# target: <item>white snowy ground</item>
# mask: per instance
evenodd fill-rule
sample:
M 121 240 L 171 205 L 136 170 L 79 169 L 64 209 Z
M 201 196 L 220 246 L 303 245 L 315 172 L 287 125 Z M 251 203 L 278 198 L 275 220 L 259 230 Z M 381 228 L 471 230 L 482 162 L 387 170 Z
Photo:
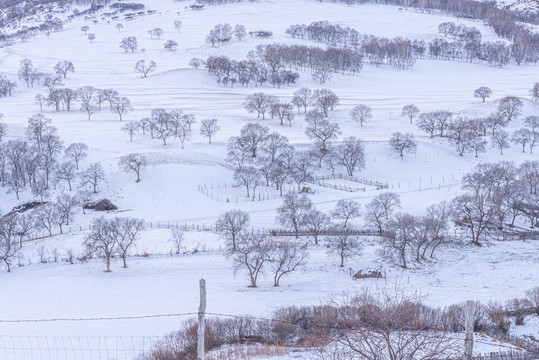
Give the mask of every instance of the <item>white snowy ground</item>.
M 52 119 L 66 145 L 80 140 L 90 146 L 90 154 L 82 166 L 101 160 L 107 174 L 107 183 L 100 187 L 98 197 L 107 197 L 119 206 L 122 216 L 142 217 L 149 223 L 212 224 L 223 211 L 238 207 L 250 213 L 254 228 L 274 226 L 275 208 L 281 204 L 274 189 L 260 188 L 264 201 L 246 202 L 242 189 L 231 189 L 232 171 L 225 167 L 226 142 L 247 123 L 259 121 L 241 107 L 246 95 L 262 90 L 288 101 L 298 87 L 321 88 L 303 71 L 297 86 L 275 89 L 268 86 L 223 88 L 209 78 L 206 71 L 188 67 L 190 58 L 221 54 L 239 59 L 261 42 L 310 43 L 288 37 L 283 33 L 289 25 L 324 20 L 353 27 L 361 32 L 390 37 L 399 36 L 429 40 L 435 37 L 438 24 L 448 20 L 480 28 L 484 40 L 496 40 L 493 30 L 477 22 L 383 6 L 366 5 L 354 6 L 299 0 L 248 2 L 206 8 L 200 12 L 185 10 L 189 2 L 146 0 L 147 9 L 156 9 L 159 13 L 124 22 L 121 33 L 113 28 L 117 21 L 108 22 L 97 15 L 98 24 L 79 19 L 67 24 L 64 31 L 0 49 L 0 70 L 15 81 L 20 60 L 29 58 L 40 71 L 50 71 L 58 60 L 71 60 L 77 73 L 68 75 L 66 86 L 72 88 L 89 85 L 101 88 L 113 88 L 130 98 L 135 110 L 123 117 L 127 121 L 149 116 L 153 108 L 179 109 L 196 114 L 197 120 L 218 117 L 221 129 L 210 146 L 195 127 L 193 137 L 183 151 L 177 140 L 164 147 L 159 140 L 137 134 L 132 142 L 120 129 L 124 123 L 105 109 L 88 121 L 86 115 L 77 111 L 56 112 L 47 107 L 43 113 Z M 32 319 L 66 317 L 100 317 L 192 312 L 197 310 L 198 278 L 205 277 L 208 283 L 208 311 L 269 316 L 276 306 L 318 304 L 332 297 L 356 290 L 363 285 L 386 286 L 382 281 L 351 281 L 348 268 L 381 266 L 387 270 L 387 286 L 399 285 L 427 296 L 427 304 L 443 306 L 469 299 L 502 301 L 523 295 L 526 290 L 538 285 L 539 242 L 494 242 L 480 248 L 463 246 L 438 252 L 437 260 L 406 272 L 379 259 L 374 243 L 366 245 L 363 255 L 339 270 L 335 260 L 327 257 L 323 248 L 311 247 L 311 259 L 306 269 L 283 279 L 282 287 L 272 288 L 270 277 L 261 277 L 259 289 L 248 289 L 244 273 L 234 274 L 222 251 L 222 243 L 212 233 L 187 233 L 186 254 L 171 256 L 167 230 L 146 230 L 135 254 L 151 253 L 151 257 L 132 257 L 126 270 L 115 260 L 112 273 L 104 274 L 102 261 L 38 264 L 37 250 L 43 245 L 50 255 L 55 248 L 65 257 L 69 249 L 80 257 L 84 233 L 76 232 L 26 245 L 21 267 L 9 274 L 1 273 L 0 319 Z M 420 215 L 430 204 L 454 197 L 459 191 L 459 179 L 479 162 L 506 160 L 521 161 L 537 159 L 537 154 L 524 153 L 515 145 L 501 156 L 495 148 L 477 158 L 469 154 L 461 159 L 444 139 L 431 139 L 399 115 L 401 107 L 414 102 L 423 111 L 447 109 L 466 116 L 480 116 L 495 111 L 497 99 L 511 94 L 523 98 L 525 116 L 538 113 L 539 105 L 530 100 L 528 91 L 539 78 L 538 67 L 512 65 L 500 69 L 481 64 L 428 60 L 420 60 L 411 71 L 366 65 L 359 76 L 335 75 L 324 87 L 334 90 L 342 104 L 329 116 L 339 122 L 344 136 L 354 135 L 366 141 L 367 167 L 358 176 L 389 183 L 390 190 L 400 193 L 404 210 Z M 0 335 L 161 335 L 175 329 L 182 318 L 161 318 L 152 320 L 74 323 L 0 324 Z M 28 117 L 40 110 L 33 100 L 36 93 L 46 94 L 44 87 L 29 88 L 20 82 L 14 96 L 0 99 L 0 109 L 9 127 L 8 139 L 22 137 Z M 275 34 L 270 40 L 247 39 L 214 49 L 203 43 L 206 35 L 216 23 L 244 24 L 248 30 L 269 29 Z M 320 210 L 329 211 L 340 198 L 352 198 L 364 204 L 379 192 L 373 190 L 351 193 L 311 185 L 318 193 L 311 198 Z M 144 153 L 156 162 L 144 171 L 140 184 L 118 170 L 118 158 L 130 152 Z M 400 158 L 389 150 L 388 139 L 394 130 L 414 133 L 418 141 L 418 153 Z M 287 136 L 298 149 L 308 145 L 302 114 L 288 128 L 269 118 L 259 122 Z M 362 128 L 348 118 L 349 109 L 361 103 L 373 106 L 375 118 Z M 144 80 L 133 70 L 134 63 L 141 59 L 156 61 L 157 71 Z M 0 206 L 4 211 L 33 198 L 28 190 L 18 199 L 1 191 Z M 125 36 L 137 36 L 140 48 L 135 54 L 125 53 L 117 44 Z M 474 88 L 488 85 L 494 94 L 485 104 L 472 96 Z M 96 213 L 78 214 L 71 229 L 86 228 Z M 159 26 L 166 32 L 162 39 L 150 39 L 147 31 Z M 79 28 L 87 24 L 97 40 L 90 44 Z M 175 52 L 166 51 L 162 45 L 169 38 L 181 44 Z M 510 123 L 509 132 L 522 127 L 522 116 Z M 172 25 L 177 18 L 184 23 L 179 35 Z M 196 246 L 209 252 L 190 253 Z

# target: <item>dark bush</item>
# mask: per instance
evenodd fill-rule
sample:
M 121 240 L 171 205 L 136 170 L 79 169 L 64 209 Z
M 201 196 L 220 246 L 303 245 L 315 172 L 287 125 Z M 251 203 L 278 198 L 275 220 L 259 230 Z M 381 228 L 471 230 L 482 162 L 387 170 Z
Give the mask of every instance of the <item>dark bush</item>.
M 117 206 L 113 204 L 110 200 L 106 199 L 101 199 L 100 201 L 94 202 L 84 204 L 84 209 L 89 209 L 97 211 L 111 211 L 116 210 L 119 208 Z

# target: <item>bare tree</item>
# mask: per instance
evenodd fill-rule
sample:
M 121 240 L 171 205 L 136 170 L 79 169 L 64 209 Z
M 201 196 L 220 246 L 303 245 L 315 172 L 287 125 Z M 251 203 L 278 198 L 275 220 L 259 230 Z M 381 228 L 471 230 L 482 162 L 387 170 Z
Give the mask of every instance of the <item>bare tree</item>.
M 170 51 L 172 51 L 178 47 L 178 43 L 176 41 L 172 40 L 167 40 L 164 44 L 164 48 Z
M 86 214 L 85 210 L 85 206 L 92 200 L 94 193 L 86 189 L 82 189 L 77 191 L 77 196 L 79 200 L 79 204 L 81 205 L 83 212 L 83 214 Z
M 106 264 L 106 272 L 110 272 L 110 260 L 117 251 L 117 246 L 116 235 L 112 227 L 111 220 L 105 219 L 103 216 L 98 218 L 94 218 L 90 224 L 91 230 L 85 237 L 84 244 L 87 250 L 91 254 L 96 254 L 101 257 L 105 258 Z
M 87 157 L 88 150 L 88 146 L 86 144 L 82 143 L 78 142 L 80 143 L 73 143 L 66 147 L 64 151 L 65 156 L 70 158 L 74 161 L 76 166 L 76 170 L 79 170 L 79 165 L 80 161 L 81 161 Z
M 89 165 L 89 166 L 86 170 L 82 172 L 81 177 L 81 182 L 83 186 L 88 184 L 92 185 L 94 193 L 97 193 L 97 188 L 98 184 L 105 179 L 105 174 L 101 164 L 98 162 Z
M 320 112 L 316 111 L 308 113 L 305 118 L 308 124 L 305 133 L 310 139 L 314 139 L 317 143 L 321 145 L 321 152 L 327 152 L 327 146 L 329 141 L 337 138 L 337 136 L 341 133 L 339 125 L 335 122 L 319 117 Z
M 262 184 L 262 179 L 260 171 L 256 168 L 252 166 L 245 166 L 235 170 L 233 176 L 236 186 L 245 186 L 247 192 L 246 196 L 250 198 L 251 194 L 250 190 L 252 190 L 252 195 L 253 201 L 255 198 L 255 192 L 257 187 Z
M 384 228 L 390 217 L 396 208 L 400 208 L 400 198 L 398 194 L 390 192 L 386 192 L 378 195 L 373 198 L 366 206 L 364 218 L 367 223 L 373 226 L 376 226 L 381 236 L 383 234 Z
M 29 87 L 30 87 L 31 82 L 33 87 L 33 75 L 34 75 L 36 71 L 30 59 L 23 59 L 20 63 L 20 65 L 18 71 L 18 77 L 26 82 L 28 88 Z
M 245 146 L 246 151 L 251 152 L 253 158 L 256 158 L 257 154 L 258 147 L 265 142 L 269 133 L 269 128 L 256 123 L 249 123 L 241 129 L 240 136 L 241 137 L 243 146 Z
M 313 177 L 314 163 L 315 159 L 310 151 L 298 151 L 294 152 L 290 162 L 287 163 L 288 177 L 296 183 L 298 192 L 301 191 L 302 184 L 308 181 L 312 181 Z
M 329 152 L 329 158 L 333 166 L 334 165 L 342 166 L 346 169 L 348 176 L 353 176 L 354 172 L 365 168 L 366 157 L 365 152 L 365 146 L 362 140 L 354 137 L 349 137 L 344 139 L 342 143 L 337 145 L 333 146 Z
M 60 234 L 62 234 L 62 224 L 69 226 L 70 221 L 74 216 L 76 209 L 79 204 L 77 196 L 72 196 L 68 194 L 63 193 L 56 197 L 56 200 L 54 204 L 57 217 L 57 221 L 59 225 L 60 230 Z
M 362 104 L 356 106 L 351 110 L 350 115 L 354 121 L 359 122 L 361 127 L 363 126 L 363 123 L 371 120 L 373 116 L 372 112 L 372 108 L 366 105 Z
M 242 41 L 246 36 L 247 35 L 245 26 L 240 24 L 237 24 L 234 29 L 234 36 L 238 41 Z
M 37 224 L 40 229 L 44 229 L 48 231 L 49 236 L 52 236 L 52 231 L 53 225 L 57 222 L 57 218 L 58 218 L 56 209 L 54 205 L 50 202 L 41 205 L 34 209 L 34 213 L 35 219 Z
M 271 269 L 274 275 L 274 287 L 278 287 L 280 281 L 283 276 L 292 272 L 304 266 L 307 262 L 309 257 L 306 246 L 300 246 L 294 242 L 286 241 L 280 241 L 273 245 L 270 251 L 270 261 Z
M 174 28 L 178 31 L 179 34 L 180 32 L 180 30 L 182 26 L 182 21 L 178 20 L 175 20 L 173 24 L 174 24 Z
M 134 68 L 137 73 L 141 73 L 143 78 L 147 78 L 148 74 L 154 72 L 156 67 L 156 63 L 152 60 L 147 65 L 145 60 L 139 60 L 136 64 Z
M 216 230 L 226 237 L 228 243 L 227 247 L 234 251 L 236 248 L 236 240 L 239 235 L 240 234 L 248 231 L 249 226 L 250 222 L 250 217 L 248 213 L 242 210 L 234 209 L 235 210 L 230 210 L 222 214 L 218 219 L 216 223 Z
M 329 254 L 335 254 L 339 257 L 340 261 L 340 267 L 344 267 L 344 259 L 355 256 L 360 255 L 363 247 L 358 238 L 345 232 L 340 231 L 336 228 L 337 235 L 331 236 L 328 240 L 328 250 L 327 250 Z
M 117 90 L 111 89 L 104 89 L 100 91 L 99 90 L 98 96 L 100 97 L 101 101 L 107 100 L 109 103 L 109 107 L 112 108 L 114 103 L 116 102 L 119 97 L 119 94 Z
M 539 82 L 536 82 L 530 90 L 530 94 L 532 98 L 533 101 L 538 102 L 539 100 Z
M 278 117 L 280 121 L 280 125 L 284 125 L 284 120 L 288 121 L 288 122 L 291 127 L 291 123 L 294 117 L 293 108 L 292 110 L 292 105 L 287 103 L 274 103 L 271 107 L 271 113 L 272 119 L 275 115 L 276 116 Z
M 532 133 L 536 133 L 539 128 L 539 116 L 531 115 L 533 116 L 527 116 L 524 120 L 524 125 L 531 130 Z
M 89 35 L 88 33 L 88 41 L 89 39 L 92 44 L 95 39 L 96 39 L 96 35 L 94 33 L 90 33 Z
M 43 203 L 45 198 L 48 198 L 50 194 L 49 188 L 46 183 L 45 179 L 41 176 L 32 183 L 31 188 L 32 195 L 37 196 L 39 196 L 41 204 L 42 203 Z M 10 186 L 14 186 L 9 182 L 8 180 L 8 184 L 10 184 Z
M 124 28 L 123 24 L 119 23 L 118 22 L 115 26 L 115 28 L 119 31 L 117 32 L 122 32 L 120 31 Z
M 126 53 L 127 52 L 134 52 L 136 51 L 138 46 L 136 37 L 130 36 L 132 37 L 129 37 L 123 38 L 121 42 L 120 43 L 120 48 L 124 49 Z
M 243 104 L 244 108 L 250 113 L 257 111 L 257 116 L 259 119 L 261 114 L 263 119 L 265 119 L 265 113 L 271 109 L 271 105 L 277 102 L 277 98 L 275 96 L 266 94 L 262 92 L 258 92 L 260 93 L 255 93 L 247 96 Z
M 249 274 L 250 279 L 250 283 L 249 287 L 256 288 L 258 276 L 262 272 L 264 264 L 270 260 L 272 246 L 266 234 L 259 234 L 241 233 L 237 239 L 235 250 L 228 249 L 228 252 L 232 259 L 236 271 L 242 268 L 246 268 Z
M 85 112 L 88 116 L 88 120 L 91 120 L 91 116 L 98 111 L 98 108 L 91 103 L 87 103 L 83 102 L 82 101 L 80 111 L 83 112 Z
M 112 106 L 111 111 L 118 114 L 121 122 L 123 119 L 123 115 L 126 114 L 132 110 L 134 109 L 131 105 L 130 100 L 126 97 L 121 97 L 114 100 Z
M 283 204 L 277 208 L 277 215 L 276 220 L 279 225 L 292 228 L 297 239 L 299 236 L 299 232 L 305 227 L 307 220 L 307 215 L 313 210 L 313 202 L 304 194 L 299 195 L 292 191 L 285 194 L 283 200 Z
M 391 137 L 389 142 L 392 149 L 400 154 L 401 158 L 402 158 L 405 151 L 409 153 L 416 153 L 417 145 L 412 134 L 406 133 L 402 133 L 397 131 L 393 133 Z
M 180 226 L 173 226 L 169 228 L 171 237 L 171 241 L 173 242 L 176 249 L 176 254 L 180 254 L 182 245 L 184 240 L 184 233 Z
M 510 146 L 509 136 L 507 132 L 503 130 L 498 130 L 491 138 L 492 145 L 500 149 L 500 155 L 503 155 L 503 149 L 505 148 L 509 148 Z
M 140 236 L 140 231 L 144 230 L 144 220 L 132 217 L 117 217 L 112 220 L 113 235 L 115 235 L 117 246 L 117 251 L 123 261 L 123 267 L 127 268 L 126 258 L 130 247 L 136 243 Z
M 80 30 L 86 35 L 87 33 L 90 29 L 90 27 L 85 25 L 86 26 L 82 26 Z
M 434 132 L 436 131 L 437 127 L 437 123 L 436 118 L 434 112 L 426 112 L 428 113 L 424 113 L 420 114 L 419 119 L 417 122 L 417 126 L 422 130 L 427 131 L 425 132 L 429 133 L 431 138 L 434 137 Z
M 499 100 L 497 110 L 500 114 L 504 116 L 508 123 L 514 118 L 518 117 L 521 113 L 523 105 L 523 103 L 521 99 L 517 97 L 513 96 L 507 96 Z
M 413 118 L 419 115 L 420 111 L 418 107 L 413 104 L 411 104 L 403 107 L 401 113 L 403 117 L 406 117 L 410 119 L 410 123 L 414 122 L 413 121 Z
M 77 175 L 76 170 L 76 165 L 70 161 L 66 161 L 56 166 L 55 171 L 55 177 L 56 181 L 63 180 L 67 182 L 69 187 L 69 191 L 72 191 L 72 181 L 76 180 Z
M 58 86 L 63 86 L 62 77 L 54 74 L 50 74 L 48 73 L 43 75 L 43 85 L 48 88 L 49 92 L 53 92 L 53 90 Z
M 34 99 L 35 99 L 35 104 L 38 104 L 40 107 L 40 111 L 43 111 L 43 105 L 46 104 L 47 104 L 47 97 L 41 94 L 37 94 Z
M 326 230 L 330 224 L 330 218 L 324 213 L 317 209 L 312 209 L 305 217 L 305 227 L 310 234 L 313 238 L 315 242 L 315 245 L 318 245 L 319 236 L 323 234 Z
M 16 238 L 17 234 L 17 215 L 12 214 L 8 215 L 0 216 L 0 260 L 3 261 L 7 268 L 7 272 L 11 272 L 11 268 L 13 261 L 17 259 L 20 250 L 22 246 L 21 242 Z
M 129 121 L 121 128 L 121 130 L 130 136 L 130 139 L 131 143 L 133 139 L 133 135 L 137 132 L 140 127 L 140 123 L 139 122 Z
M 316 89 L 313 95 L 315 102 L 318 106 L 323 112 L 326 117 L 328 116 L 328 112 L 333 109 L 340 104 L 340 100 L 334 92 L 328 89 Z
M 214 118 L 210 118 L 212 119 L 206 119 L 201 122 L 200 134 L 208 138 L 210 144 L 211 144 L 212 136 L 216 134 L 220 129 L 220 126 L 216 123 L 218 123 L 218 120 Z
M 300 108 L 303 107 L 305 114 L 307 111 L 307 107 L 313 103 L 315 99 L 314 99 L 312 90 L 304 87 L 299 89 L 294 92 L 292 102 L 293 105 L 297 106 L 298 110 L 298 115 L 300 112 Z
M 341 199 L 337 203 L 334 209 L 330 213 L 332 217 L 343 221 L 343 227 L 346 229 L 348 221 L 361 215 L 361 204 L 353 200 L 348 200 Z
M 490 97 L 492 94 L 492 90 L 488 87 L 480 87 L 474 90 L 474 97 L 476 97 L 481 98 L 483 103 L 485 102 L 486 98 Z
M 130 172 L 134 172 L 137 177 L 136 182 L 140 182 L 140 173 L 148 164 L 148 160 L 144 155 L 140 154 L 131 153 L 121 157 L 117 165 L 126 173 Z
M 72 73 L 76 72 L 73 63 L 70 61 L 63 60 L 65 61 L 60 61 L 55 65 L 54 70 L 58 75 L 61 75 L 65 78 L 63 79 L 67 78 L 67 73 L 71 72 Z
M 391 257 L 396 257 L 403 268 L 407 268 L 407 255 L 411 250 L 412 244 L 416 236 L 416 226 L 418 219 L 410 214 L 402 213 L 397 213 L 387 224 L 387 228 L 384 234 L 384 249 L 387 255 Z

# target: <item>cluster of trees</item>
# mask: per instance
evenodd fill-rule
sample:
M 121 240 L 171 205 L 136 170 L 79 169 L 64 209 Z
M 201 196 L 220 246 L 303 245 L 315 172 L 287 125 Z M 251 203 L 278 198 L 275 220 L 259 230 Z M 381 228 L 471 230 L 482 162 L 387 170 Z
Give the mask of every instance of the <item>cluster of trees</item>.
M 108 102 L 110 111 L 117 114 L 121 121 L 126 114 L 133 109 L 128 98 L 120 96 L 117 90 L 111 89 L 98 89 L 91 86 L 84 86 L 77 89 L 63 88 L 59 88 L 63 85 L 63 79 L 66 79 L 68 74 L 75 72 L 75 67 L 71 61 L 59 61 L 54 68 L 55 74 L 39 72 L 28 58 L 21 61 L 18 72 L 19 78 L 25 81 L 28 87 L 34 86 L 34 83 L 41 84 L 49 90 L 48 96 L 37 94 L 34 101 L 40 106 L 40 110 L 43 111 L 43 105 L 53 106 L 56 111 L 70 111 L 76 101 L 80 101 L 80 111 L 86 113 L 89 121 L 93 114 L 100 110 L 103 103 Z
M 18 261 L 19 253 L 24 244 L 22 240 L 44 231 L 51 237 L 53 229 L 57 226 L 61 234 L 65 225 L 69 225 L 85 200 L 89 200 L 91 194 L 81 192 L 76 195 L 72 195 L 65 193 L 58 195 L 55 200 L 45 202 L 42 200 L 34 209 L 24 212 L 11 212 L 0 217 L 0 260 L 4 262 L 9 273 L 13 265 Z
M 334 48 L 322 49 L 318 47 L 311 47 L 300 45 L 275 44 L 259 45 L 247 54 L 247 59 L 239 61 L 232 60 L 225 56 L 211 56 L 204 62 L 199 59 L 193 59 L 190 64 L 195 67 L 206 66 L 210 75 L 225 85 L 238 83 L 245 87 L 252 83 L 257 86 L 269 81 L 274 87 L 289 83 L 294 84 L 299 75 L 289 70 L 293 68 L 299 70 L 309 70 L 318 81 L 322 84 L 329 79 L 331 73 L 344 73 L 357 74 L 363 67 L 363 56 L 354 50 L 346 48 Z
M 273 238 L 266 234 L 256 234 L 250 231 L 250 218 L 247 212 L 239 210 L 230 210 L 221 215 L 217 221 L 216 228 L 226 240 L 226 244 L 228 256 L 232 258 L 233 263 L 236 270 L 242 269 L 246 269 L 250 278 L 250 283 L 249 287 L 257 287 L 258 276 L 269 267 L 273 277 L 273 285 L 278 287 L 282 277 L 300 268 L 305 265 L 308 259 L 308 255 L 306 245 L 302 245 L 292 241 L 284 241 Z
M 131 217 L 116 217 L 109 219 L 102 217 L 92 219 L 90 232 L 85 236 L 84 245 L 85 245 L 89 255 L 95 255 L 104 258 L 106 262 L 106 272 L 110 272 L 110 265 L 111 259 L 115 256 L 121 257 L 123 261 L 123 268 L 127 267 L 126 259 L 129 253 L 130 249 L 140 237 L 140 233 L 144 228 L 144 220 Z
M 521 146 L 524 153 L 527 145 L 531 153 L 539 141 L 539 116 L 529 116 L 524 119 L 524 126 L 513 133 L 511 137 L 503 128 L 512 120 L 520 116 L 524 104 L 520 98 L 513 96 L 506 96 L 498 101 L 498 106 L 495 112 L 483 118 L 473 118 L 461 117 L 455 118 L 451 112 L 442 110 L 420 113 L 415 105 L 409 105 L 403 108 L 403 116 L 410 117 L 411 122 L 414 117 L 418 117 L 417 126 L 428 133 L 432 137 L 436 136 L 445 137 L 455 148 L 461 157 L 467 152 L 474 152 L 476 157 L 487 149 L 487 142 L 486 137 L 490 136 L 492 146 L 499 149 L 502 155 L 504 149 L 509 148 L 512 142 Z M 491 90 L 486 87 L 477 88 L 475 93 L 477 97 L 485 98 L 490 96 Z
M 444 22 L 438 26 L 438 31 L 446 37 L 448 36 L 464 41 L 476 41 L 481 40 L 481 35 L 480 30 L 475 27 L 467 27 L 466 25 L 462 24 L 457 25 L 453 22 Z
M 39 33 L 43 33 L 49 36 L 51 32 L 58 32 L 63 30 L 64 23 L 59 17 L 53 17 L 50 13 L 45 15 L 45 21 L 38 26 L 33 26 L 29 27 L 25 25 L 21 26 L 19 30 L 12 34 L 8 34 L 4 33 L 0 34 L 0 41 L 7 45 L 11 45 L 16 39 L 20 39 L 22 43 L 31 38 L 36 38 Z M 4 26 L 4 21 L 8 19 L 10 15 L 10 11 L 9 10 L 3 14 L 5 14 L 5 16 L 0 17 L 0 27 Z M 19 13 L 14 16 L 25 16 L 29 14 Z
M 249 123 L 242 128 L 239 136 L 234 136 L 229 139 L 227 147 L 227 162 L 234 170 L 234 180 L 238 186 L 245 186 L 247 193 L 247 197 L 252 196 L 254 200 L 256 188 L 261 185 L 274 186 L 282 194 L 285 185 L 295 183 L 299 192 L 304 183 L 313 180 L 314 170 L 324 164 L 334 172 L 338 169 L 345 169 L 348 175 L 352 175 L 365 167 L 365 148 L 362 140 L 353 137 L 349 137 L 338 143 L 330 146 L 331 140 L 335 139 L 340 132 L 338 124 L 327 120 L 321 112 L 313 111 L 306 114 L 308 125 L 306 129 L 307 135 L 316 141 L 311 149 L 299 151 L 290 146 L 286 137 L 276 132 L 270 132 L 268 127 L 255 123 Z
M 456 225 L 464 227 L 469 230 L 472 243 L 479 245 L 481 241 L 493 234 L 497 234 L 507 227 L 513 227 L 517 219 L 521 217 L 528 220 L 531 229 L 537 226 L 539 219 L 539 161 L 526 161 L 517 167 L 513 162 L 505 161 L 494 163 L 479 164 L 473 171 L 465 176 L 462 181 L 462 188 L 466 193 L 453 199 L 450 205 L 453 210 L 452 215 Z
M 447 241 L 447 235 L 451 215 L 450 206 L 445 202 L 430 206 L 424 216 L 420 217 L 401 212 L 394 213 L 400 206 L 400 198 L 398 194 L 390 192 L 380 193 L 365 205 L 365 210 L 361 212 L 361 204 L 352 200 L 339 200 L 328 216 L 314 208 L 312 201 L 305 195 L 289 192 L 283 199 L 283 204 L 277 210 L 276 220 L 278 224 L 294 231 L 298 237 L 301 232 L 312 236 L 317 244 L 320 235 L 329 234 L 326 238 L 328 242 L 328 252 L 339 256 L 341 268 L 346 258 L 359 254 L 362 248 L 361 242 L 353 233 L 354 227 L 349 221 L 363 216 L 364 223 L 375 228 L 382 237 L 383 254 L 406 269 L 410 260 L 419 263 L 434 256 L 435 250 Z
M 17 85 L 16 83 L 6 78 L 5 74 L 0 73 L 0 98 L 4 97 L 11 96 L 13 91 Z
M 227 43 L 231 41 L 232 37 L 236 38 L 238 41 L 242 41 L 247 35 L 246 29 L 244 25 L 238 24 L 233 28 L 230 24 L 226 23 L 224 24 L 217 24 L 209 33 L 206 38 L 206 43 L 211 44 L 212 48 L 213 47 Z
M 69 72 L 74 73 L 75 69 L 73 63 L 70 61 L 64 60 L 57 63 L 54 68 L 54 73 L 41 72 L 35 68 L 31 60 L 29 59 L 23 59 L 20 63 L 18 71 L 18 77 L 26 83 L 28 88 L 36 83 L 44 86 L 51 90 L 58 86 L 62 86 L 62 79 L 66 79 Z
M 99 183 L 105 179 L 103 168 L 99 163 L 90 164 L 85 170 L 79 172 L 79 164 L 87 156 L 88 148 L 84 143 L 74 143 L 64 148 L 63 143 L 57 133 L 57 129 L 51 125 L 51 120 L 40 114 L 36 114 L 29 118 L 26 132 L 28 140 L 16 139 L 3 142 L 0 135 L 0 182 L 3 187 L 7 187 L 9 192 L 14 192 L 18 200 L 20 192 L 30 186 L 33 194 L 43 202 L 49 195 L 50 184 L 51 180 L 57 183 L 62 182 L 66 184 L 71 192 L 75 180 L 80 180 L 82 187 L 91 186 L 95 194 Z M 6 125 L 0 122 L 1 133 L 6 133 Z
M 299 78 L 299 74 L 282 68 L 281 66 L 269 67 L 264 63 L 253 58 L 239 61 L 229 59 L 227 56 L 211 56 L 204 62 L 198 59 L 192 59 L 190 64 L 195 67 L 206 66 L 210 75 L 215 78 L 217 82 L 226 86 L 238 84 L 245 87 L 252 83 L 256 86 L 269 82 L 274 87 L 280 87 L 284 85 L 294 84 Z
M 256 112 L 259 119 L 262 114 L 262 119 L 265 119 L 265 115 L 269 113 L 272 119 L 276 118 L 280 120 L 280 124 L 284 125 L 285 120 L 291 126 L 294 117 L 293 106 L 296 106 L 300 115 L 302 108 L 305 114 L 309 106 L 314 107 L 315 114 L 323 113 L 324 118 L 328 116 L 330 111 L 340 104 L 340 100 L 334 92 L 328 89 L 317 89 L 314 91 L 308 88 L 302 88 L 295 91 L 291 102 L 282 102 L 275 96 L 261 92 L 255 93 L 247 96 L 243 104 L 244 108 L 251 113 Z M 352 118 L 362 123 L 373 116 L 369 108 L 361 110 L 359 105 L 351 113 Z
M 299 24 L 290 26 L 285 32 L 295 38 L 307 39 L 325 43 L 331 46 L 350 47 L 356 51 L 369 62 L 377 65 L 386 64 L 390 64 L 397 68 L 406 69 L 413 67 L 417 58 L 421 56 L 425 50 L 425 43 L 422 41 L 413 41 L 398 37 L 393 39 L 381 38 L 371 35 L 364 35 L 352 28 L 333 25 L 326 21 L 319 21 L 306 25 Z
M 121 41 L 119 46 L 127 53 L 128 52 L 132 52 L 132 53 L 136 51 L 138 47 L 138 43 L 137 38 L 133 36 L 128 36 L 130 37 L 124 37 Z
M 192 133 L 192 125 L 196 123 L 195 115 L 191 114 L 185 114 L 179 109 L 168 111 L 162 108 L 156 108 L 151 111 L 151 116 L 142 119 L 136 122 L 129 122 L 121 129 L 129 135 L 131 140 L 134 134 L 140 129 L 145 136 L 147 131 L 152 138 L 156 138 L 163 141 L 163 145 L 167 145 L 167 139 L 171 138 L 179 138 L 183 149 L 186 141 L 190 140 Z M 211 140 L 211 136 L 215 134 L 219 129 L 215 121 L 214 125 L 209 127 L 207 135 Z
M 424 216 L 416 216 L 402 212 L 397 213 L 387 218 L 382 240 L 383 248 L 383 254 L 385 255 L 404 268 L 407 268 L 410 261 L 414 261 L 420 263 L 425 260 L 434 256 L 434 253 L 437 248 L 448 241 L 449 222 L 451 214 L 450 208 L 446 201 L 428 207 Z M 381 205 L 378 213 L 372 213 L 379 217 L 385 216 L 382 212 L 383 207 Z

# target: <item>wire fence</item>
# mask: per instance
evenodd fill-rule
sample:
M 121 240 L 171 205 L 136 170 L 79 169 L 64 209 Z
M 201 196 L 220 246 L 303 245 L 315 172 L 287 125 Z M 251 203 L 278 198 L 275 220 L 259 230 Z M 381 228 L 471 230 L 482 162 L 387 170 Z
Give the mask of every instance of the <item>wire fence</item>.
M 136 360 L 150 354 L 161 343 L 163 338 L 158 336 L 22 336 L 0 335 L 0 359 L 13 360 L 113 360 Z M 512 337 L 504 339 L 505 343 L 495 343 L 475 338 L 474 343 L 485 344 L 498 347 L 501 351 L 475 355 L 472 360 L 533 360 L 539 357 L 539 347 L 521 338 Z M 79 318 L 21 319 L 0 319 L 0 323 L 39 323 L 58 322 L 77 323 L 91 321 L 102 321 L 131 320 L 170 317 L 195 317 L 197 313 L 186 313 L 161 314 L 113 317 Z M 254 320 L 284 323 L 298 327 L 305 326 L 282 319 L 207 312 L 206 315 L 215 318 L 233 318 L 245 320 Z M 327 325 L 322 327 L 333 330 L 338 329 L 350 331 L 350 327 L 342 328 Z
M 136 337 L 118 336 L 114 337 L 108 336 L 101 337 L 45 336 L 10 336 L 0 335 L 0 358 L 7 360 L 124 360 L 133 360 L 150 353 L 160 338 L 146 336 Z

